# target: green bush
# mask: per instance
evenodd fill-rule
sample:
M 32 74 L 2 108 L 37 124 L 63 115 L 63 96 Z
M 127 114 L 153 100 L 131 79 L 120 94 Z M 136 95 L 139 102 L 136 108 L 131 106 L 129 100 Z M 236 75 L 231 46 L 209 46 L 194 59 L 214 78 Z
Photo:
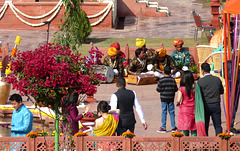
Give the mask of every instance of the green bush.
M 64 5 L 66 9 L 65 13 L 64 11 L 64 16 L 62 20 L 61 19 L 62 24 L 60 28 L 60 31 L 57 31 L 54 35 L 54 43 L 58 43 L 60 46 L 64 46 L 69 47 L 72 51 L 76 51 L 77 48 L 82 45 L 82 44 L 91 33 L 92 32 L 92 28 L 88 18 L 85 12 L 80 7 L 80 1 L 78 0 L 63 0 Z

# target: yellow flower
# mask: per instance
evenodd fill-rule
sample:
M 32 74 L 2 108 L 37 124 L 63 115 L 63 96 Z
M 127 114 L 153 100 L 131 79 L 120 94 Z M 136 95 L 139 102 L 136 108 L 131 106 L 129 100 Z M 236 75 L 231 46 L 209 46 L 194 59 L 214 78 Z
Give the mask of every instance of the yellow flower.
M 7 67 L 6 71 L 5 69 L 5 74 L 7 75 L 11 74 L 11 70 L 10 67 L 12 65 L 8 64 Z
M 79 132 L 74 135 L 76 137 L 84 136 L 88 136 L 88 134 L 84 132 Z
M 173 133 L 169 136 L 176 137 L 180 137 L 185 136 L 180 132 L 175 132 Z
M 26 137 L 37 138 L 35 137 L 39 136 L 37 132 L 31 132 L 27 134 Z
M 15 42 L 13 43 L 17 43 L 15 44 L 19 45 L 21 38 L 20 36 L 17 36 Z
M 219 137 L 222 139 L 229 139 L 231 136 L 231 134 L 227 133 L 220 133 L 216 136 Z
M 135 135 L 135 134 L 129 131 L 125 132 L 122 134 L 122 136 L 132 138 L 137 135 Z
M 56 135 L 55 134 L 55 129 L 52 133 L 52 136 Z

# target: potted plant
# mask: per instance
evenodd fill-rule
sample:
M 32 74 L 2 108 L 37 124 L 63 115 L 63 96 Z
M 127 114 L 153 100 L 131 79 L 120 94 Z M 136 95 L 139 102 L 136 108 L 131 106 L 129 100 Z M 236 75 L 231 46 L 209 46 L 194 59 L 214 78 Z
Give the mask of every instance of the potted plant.
M 178 62 L 180 63 L 176 64 L 176 66 L 178 70 L 182 71 L 182 69 L 184 65 L 182 62 Z
M 97 112 L 95 111 L 90 111 L 84 114 L 82 119 L 80 121 L 83 127 L 83 128 L 87 129 L 87 128 L 83 123 L 89 122 L 93 122 L 97 119 L 95 118 L 98 118 Z
M 197 80 L 199 77 L 199 73 L 198 66 L 196 65 L 191 65 L 189 68 L 189 69 L 192 73 L 195 80 Z

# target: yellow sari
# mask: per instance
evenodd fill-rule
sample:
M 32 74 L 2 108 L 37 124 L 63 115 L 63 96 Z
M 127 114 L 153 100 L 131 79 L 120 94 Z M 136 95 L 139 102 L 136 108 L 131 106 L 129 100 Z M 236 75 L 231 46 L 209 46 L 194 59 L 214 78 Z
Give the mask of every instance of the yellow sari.
M 102 125 L 101 125 L 97 128 L 93 130 L 92 135 L 95 136 L 111 136 L 115 134 L 115 131 L 118 125 L 119 120 L 118 115 L 114 113 L 115 114 L 108 114 L 107 118 L 104 121 Z

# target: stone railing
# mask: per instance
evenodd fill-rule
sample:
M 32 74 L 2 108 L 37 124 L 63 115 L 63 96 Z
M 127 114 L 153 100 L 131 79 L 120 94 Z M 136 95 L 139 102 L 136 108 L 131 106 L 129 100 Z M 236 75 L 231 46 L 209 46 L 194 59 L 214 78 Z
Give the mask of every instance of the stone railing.
M 208 150 L 229 151 L 227 150 L 236 151 L 240 151 L 240 137 L 232 137 L 228 140 L 222 140 L 218 137 L 180 137 L 182 138 L 174 137 L 135 137 L 131 139 L 120 136 L 85 136 L 83 137 L 73 137 L 72 149 L 78 151 L 86 151 L 90 150 L 101 151 L 147 151 L 166 150 L 172 151 L 195 150 Z M 54 137 L 39 137 L 35 138 L 23 137 L 0 137 L 0 150 L 12 150 L 10 149 L 22 150 L 23 149 L 29 151 L 43 151 L 47 150 L 50 151 L 54 151 L 55 145 Z M 65 146 L 63 137 L 60 137 L 60 145 L 59 149 L 62 150 L 66 149 L 71 150 L 67 146 L 65 141 Z

